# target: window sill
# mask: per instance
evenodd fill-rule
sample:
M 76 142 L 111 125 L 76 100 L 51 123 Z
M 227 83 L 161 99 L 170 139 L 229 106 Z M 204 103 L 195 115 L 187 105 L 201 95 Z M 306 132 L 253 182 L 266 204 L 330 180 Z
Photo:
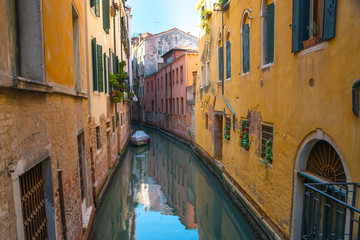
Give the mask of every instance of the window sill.
M 93 94 L 95 95 L 99 95 L 101 94 L 97 91 L 93 91 Z
M 222 80 L 219 80 L 215 83 L 219 84 L 222 83 Z
M 208 87 L 209 85 L 210 84 L 205 84 L 205 87 Z
M 249 151 L 241 147 L 240 146 L 240 151 L 245 152 L 243 153 L 249 154 Z
M 243 77 L 251 74 L 249 73 L 251 72 L 244 72 L 246 73 L 241 73 L 241 77 Z
M 226 143 L 230 143 L 230 139 L 225 139 L 224 137 L 224 142 Z
M 232 78 L 229 78 L 225 79 L 225 81 L 230 81 L 231 79 Z
M 319 51 L 326 48 L 328 46 L 328 42 L 323 42 L 321 43 L 316 45 L 301 51 L 298 55 L 298 57 L 299 57 L 315 52 Z
M 48 92 L 48 93 L 53 91 L 53 86 L 45 83 L 38 82 L 32 81 L 32 80 L 19 77 L 16 77 L 14 80 L 14 87 L 18 89 L 34 91 L 43 92 Z
M 272 63 L 268 63 L 266 64 L 261 66 L 261 70 L 265 70 L 272 67 L 274 64 L 274 62 L 270 62 Z
M 97 155 L 99 155 L 102 151 L 101 147 L 100 149 L 97 149 Z
M 273 169 L 273 168 L 272 164 L 268 163 L 267 166 L 267 168 L 272 169 Z M 259 162 L 262 163 L 260 164 L 264 166 L 263 161 L 263 159 L 261 158 L 259 158 Z
M 200 86 L 200 89 L 203 89 L 203 86 Z

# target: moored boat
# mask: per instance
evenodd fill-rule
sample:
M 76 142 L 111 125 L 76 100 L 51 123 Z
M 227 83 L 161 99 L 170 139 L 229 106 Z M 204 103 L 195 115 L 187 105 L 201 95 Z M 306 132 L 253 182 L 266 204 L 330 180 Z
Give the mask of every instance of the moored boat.
M 138 130 L 131 136 L 131 140 L 130 140 L 132 144 L 136 146 L 140 146 L 148 144 L 150 141 L 150 136 L 148 135 L 143 131 L 142 130 Z

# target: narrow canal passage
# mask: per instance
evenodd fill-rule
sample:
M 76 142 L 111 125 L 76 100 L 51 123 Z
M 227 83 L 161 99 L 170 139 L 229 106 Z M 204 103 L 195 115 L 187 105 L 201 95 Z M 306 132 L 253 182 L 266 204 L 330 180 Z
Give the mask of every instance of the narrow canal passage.
M 218 240 L 231 240 L 242 239 L 246 240 L 257 239 L 252 231 L 235 207 L 231 203 L 217 181 L 203 165 L 190 149 L 153 131 L 146 130 L 152 139 L 149 145 L 141 147 L 130 147 L 118 169 L 103 201 L 96 214 L 92 231 L 91 239 L 157 240 L 168 239 L 180 240 L 185 239 Z

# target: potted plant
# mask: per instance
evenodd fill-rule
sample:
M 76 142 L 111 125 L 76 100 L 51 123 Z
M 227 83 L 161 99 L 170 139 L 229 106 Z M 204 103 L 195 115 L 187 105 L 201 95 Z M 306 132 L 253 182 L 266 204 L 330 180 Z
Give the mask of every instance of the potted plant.
M 240 139 L 241 147 L 246 150 L 249 150 L 250 145 L 249 142 L 249 130 L 245 123 L 246 123 L 245 120 L 242 120 L 240 136 Z
M 215 5 L 216 5 L 221 8 L 222 11 L 226 11 L 229 7 L 229 0 L 219 0 L 219 2 L 214 4 Z
M 118 74 L 110 74 L 110 82 L 112 90 L 110 94 L 111 100 L 116 103 L 117 103 L 121 102 L 124 98 L 124 91 L 128 88 L 126 80 L 128 79 L 128 77 L 124 70 L 126 63 L 125 61 L 121 61 L 120 65 L 120 69 Z
M 230 128 L 227 126 L 225 126 L 224 131 L 224 137 L 226 140 L 230 140 Z
M 272 162 L 273 158 L 272 149 L 272 139 L 268 139 L 265 144 L 265 148 L 263 150 L 263 155 L 262 153 L 263 159 L 263 161 L 262 162 L 264 166 L 266 171 L 264 180 L 266 180 L 268 176 L 268 172 L 267 170 L 268 164 Z
M 306 39 L 303 43 L 304 50 L 305 49 L 309 48 L 318 44 L 322 41 L 322 38 L 317 35 L 319 35 L 318 26 L 314 20 L 311 25 L 306 28 L 309 30 L 311 38 L 307 40 Z
M 129 94 L 129 99 L 132 100 L 133 100 L 133 98 L 135 95 L 136 94 L 132 91 L 130 91 Z

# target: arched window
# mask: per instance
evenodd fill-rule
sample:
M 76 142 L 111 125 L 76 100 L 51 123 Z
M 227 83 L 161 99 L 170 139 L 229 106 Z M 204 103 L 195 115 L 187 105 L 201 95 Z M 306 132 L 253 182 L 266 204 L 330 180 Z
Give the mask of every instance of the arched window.
M 250 11 L 251 10 L 246 9 L 244 12 L 242 19 L 241 26 L 241 32 L 242 38 L 241 36 L 242 42 L 242 73 L 245 73 L 250 72 L 250 19 L 251 19 L 249 15 Z
M 230 79 L 231 77 L 231 46 L 230 35 L 230 31 L 227 31 L 226 38 L 226 79 Z
M 264 65 L 275 62 L 274 61 L 274 46 L 275 20 L 275 3 L 271 0 L 262 0 L 261 11 L 261 64 Z
M 219 81 L 223 80 L 223 65 L 224 67 L 223 60 L 223 53 L 222 38 L 222 34 L 220 30 L 219 34 L 218 43 L 218 79 Z

